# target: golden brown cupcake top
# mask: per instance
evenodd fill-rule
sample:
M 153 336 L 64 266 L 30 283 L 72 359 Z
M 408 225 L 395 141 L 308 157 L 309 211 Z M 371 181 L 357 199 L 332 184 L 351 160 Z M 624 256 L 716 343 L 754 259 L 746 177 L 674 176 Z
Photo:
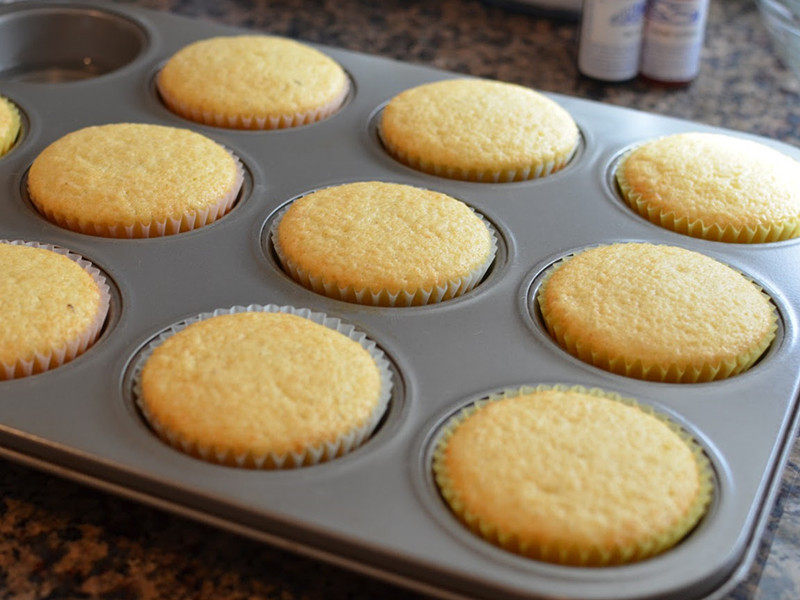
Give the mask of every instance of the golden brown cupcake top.
M 383 182 L 357 182 L 323 189 L 294 201 L 278 225 L 276 241 L 284 257 L 303 271 L 331 282 L 338 286 L 390 291 L 428 289 L 462 278 L 491 260 L 494 250 L 492 235 L 484 221 L 464 203 L 442 193 L 410 186 Z
M 676 544 L 696 523 L 706 508 L 710 492 L 710 471 L 698 448 L 676 427 L 613 394 L 580 388 L 540 387 L 507 392 L 463 412 L 449 423 L 435 454 L 434 471 L 442 493 L 454 512 L 479 534 L 509 550 L 540 560 L 578 565 L 606 565 L 643 559 Z
M 0 363 L 12 365 L 20 361 L 32 361 L 37 355 L 48 355 L 85 336 L 95 323 L 105 315 L 107 300 L 90 274 L 76 262 L 63 255 L 48 249 L 0 242 L 0 335 Z
M 349 81 L 343 69 L 332 59 L 307 45 L 286 38 L 258 35 L 219 37 L 198 41 L 183 48 L 170 58 L 158 76 L 158 88 L 168 105 L 184 116 L 212 124 L 244 128 L 286 127 L 295 115 L 310 115 L 323 111 L 315 117 L 325 117 L 341 105 L 349 89 Z M 283 123 L 269 125 L 269 119 L 282 119 Z M 214 119 L 214 115 L 221 116 L 223 120 Z
M 776 326 L 776 312 L 769 299 L 756 285 L 726 265 L 699 253 L 675 247 L 642 243 L 628 243 L 602 246 L 581 252 L 556 265 L 540 289 L 538 300 L 547 328 L 566 349 L 586 361 L 617 373 L 648 379 L 672 381 L 704 381 L 724 377 L 745 370 L 762 354 L 774 337 Z
M 518 85 L 477 79 L 458 79 L 436 82 L 409 89 L 394 97 L 383 111 L 380 124 L 380 135 L 387 149 L 401 161 L 421 170 L 453 178 L 483 181 L 504 181 L 530 179 L 557 170 L 566 164 L 577 146 L 579 138 L 578 129 L 570 115 L 555 102 L 532 90 Z
M 154 125 L 125 123 L 88 127 L 71 133 L 50 144 L 33 162 L 28 177 L 28 186 L 32 202 L 45 214 L 80 231 L 96 225 L 102 227 L 131 226 L 175 219 L 205 211 L 219 203 L 221 198 L 236 193 L 241 180 L 238 164 L 227 150 L 212 140 L 189 130 Z
M 313 447 L 335 442 L 369 422 L 380 405 L 381 375 L 372 357 L 359 343 L 338 332 L 305 318 L 285 313 L 246 312 L 217 316 L 194 323 L 164 341 L 147 360 L 141 374 L 141 402 L 149 419 L 168 437 L 231 456 L 246 455 L 260 457 L 271 454 L 302 453 Z
M 11 147 L 14 143 L 19 133 L 21 123 L 19 113 L 15 106 L 11 102 L 0 95 L 0 157 L 4 155 Z
M 685 133 L 662 138 L 642 144 L 623 159 L 616 174 L 623 195 L 633 208 L 656 223 L 681 233 L 713 240 L 731 242 L 768 242 L 800 236 L 800 162 L 763 144 L 727 135 L 700 133 Z

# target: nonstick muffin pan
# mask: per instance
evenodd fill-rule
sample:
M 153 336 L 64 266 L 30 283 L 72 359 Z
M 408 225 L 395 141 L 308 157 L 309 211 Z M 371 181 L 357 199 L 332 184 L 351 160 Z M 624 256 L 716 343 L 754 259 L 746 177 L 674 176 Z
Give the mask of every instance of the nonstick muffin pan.
M 540 180 L 492 185 L 457 181 L 419 173 L 395 161 L 382 148 L 375 130 L 381 107 L 399 91 L 454 74 L 331 48 L 320 48 L 344 66 L 352 80 L 351 94 L 340 111 L 325 121 L 293 129 L 259 132 L 228 130 L 191 123 L 167 111 L 155 92 L 154 77 L 169 56 L 191 41 L 243 30 L 129 7 L 26 2 L 0 7 L 0 93 L 15 102 L 23 114 L 23 130 L 14 148 L 0 160 L 0 239 L 21 239 L 63 246 L 90 259 L 107 274 L 112 294 L 110 315 L 98 343 L 72 362 L 42 374 L 0 383 L 0 452 L 7 457 L 206 522 L 443 597 L 632 599 L 721 597 L 749 569 L 797 429 L 800 286 L 792 265 L 800 264 L 800 240 L 757 245 L 736 245 L 694 239 L 657 227 L 631 211 L 618 197 L 611 173 L 621 153 L 646 140 L 671 133 L 720 129 L 568 97 L 551 96 L 572 114 L 582 131 L 582 145 L 566 169 Z M 715 470 L 715 497 L 705 518 L 679 545 L 655 558 L 620 567 L 580 568 L 541 563 L 512 555 L 474 536 L 450 513 L 434 487 L 430 463 L 440 424 L 460 408 L 503 388 L 556 383 L 597 387 L 632 397 L 673 418 L 697 438 Z M 395 384 L 389 410 L 371 439 L 350 454 L 324 464 L 292 470 L 261 471 L 210 464 L 178 452 L 157 438 L 142 421 L 131 395 L 132 368 L 141 349 L 164 328 L 204 312 L 249 304 L 293 305 L 342 319 L 375 340 L 389 358 Z M 777 337 L 765 355 L 746 373 L 718 382 L 695 384 L 649 383 L 604 372 L 573 358 L 549 339 L 533 300 L 546 267 L 575 250 L 616 241 L 653 241 L 696 250 L 734 267 L 765 288 L 780 313 Z M 276 213 L 294 198 L 321 187 L 361 180 L 382 180 L 430 188 L 464 200 L 492 223 L 498 234 L 498 255 L 483 282 L 465 296 L 436 305 L 404 308 L 367 307 L 323 297 L 300 286 L 281 271 L 268 235 Z M 245 186 L 230 214 L 199 230 L 161 238 L 123 240 L 94 237 L 64 230 L 42 218 L 27 199 L 25 180 L 30 163 L 47 144 L 83 126 L 128 121 L 192 128 L 229 147 L 246 166 Z M 798 159 L 800 150 L 763 138 L 764 142 Z

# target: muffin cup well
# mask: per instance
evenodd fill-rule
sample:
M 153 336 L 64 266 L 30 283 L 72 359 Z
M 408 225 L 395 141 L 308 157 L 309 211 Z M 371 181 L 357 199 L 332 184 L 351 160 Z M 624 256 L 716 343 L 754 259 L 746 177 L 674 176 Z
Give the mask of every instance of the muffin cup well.
M 476 535 L 506 550 L 532 559 L 555 563 L 579 566 L 604 566 L 628 563 L 645 559 L 660 553 L 675 545 L 700 521 L 710 503 L 714 487 L 714 476 L 711 464 L 698 443 L 682 428 L 667 417 L 632 399 L 596 388 L 587 389 L 581 386 L 551 385 L 540 385 L 505 389 L 460 410 L 443 424 L 433 453 L 432 466 L 435 481 L 442 496 L 453 513 Z M 699 487 L 693 503 L 685 515 L 668 529 L 638 543 L 616 548 L 612 551 L 599 546 L 580 548 L 537 544 L 522 539 L 512 532 L 505 531 L 467 510 L 450 478 L 444 456 L 448 441 L 458 427 L 477 410 L 489 403 L 546 390 L 571 391 L 617 401 L 637 408 L 661 421 L 688 446 L 698 467 Z
M 198 229 L 219 219 L 229 212 L 235 203 L 243 184 L 244 170 L 241 162 L 236 155 L 228 151 L 235 162 L 236 173 L 233 184 L 217 201 L 205 208 L 195 211 L 189 211 L 177 216 L 147 223 L 137 222 L 130 225 L 109 225 L 67 217 L 38 205 L 28 188 L 28 196 L 38 211 L 50 221 L 64 228 L 81 233 L 102 237 L 131 239 L 161 237 Z
M 661 382 L 678 383 L 695 383 L 719 380 L 738 374 L 747 370 L 762 356 L 774 340 L 778 325 L 778 315 L 777 310 L 769 297 L 760 286 L 742 274 L 749 281 L 769 300 L 772 307 L 772 322 L 770 330 L 751 351 L 727 360 L 721 360 L 716 363 L 682 364 L 674 364 L 665 365 L 645 362 L 640 359 L 628 358 L 589 348 L 569 334 L 561 323 L 556 322 L 542 300 L 544 291 L 552 275 L 569 260 L 581 252 L 577 252 L 563 258 L 551 266 L 544 274 L 536 298 L 547 331 L 563 349 L 583 361 L 594 366 L 616 374 L 638 379 Z
M 707 240 L 731 243 L 764 243 L 780 241 L 800 237 L 800 217 L 794 220 L 771 224 L 760 224 L 756 226 L 735 226 L 731 224 L 722 225 L 704 221 L 702 217 L 693 218 L 660 208 L 651 204 L 647 199 L 633 189 L 624 174 L 623 165 L 633 151 L 631 150 L 621 157 L 617 164 L 614 174 L 622 199 L 637 213 L 651 222 L 664 228 L 686 235 Z
M 227 115 L 189 105 L 170 94 L 162 88 L 157 77 L 156 83 L 159 94 L 165 105 L 173 112 L 186 119 L 203 124 L 224 128 L 252 130 L 268 130 L 290 128 L 313 123 L 328 118 L 340 109 L 344 103 L 350 91 L 350 84 L 348 80 L 342 91 L 332 100 L 312 110 L 307 111 L 268 116 L 246 115 L 241 114 Z
M 0 360 L 0 380 L 23 377 L 52 369 L 72 360 L 85 351 L 95 342 L 99 335 L 108 313 L 110 298 L 109 287 L 104 276 L 92 263 L 81 256 L 64 248 L 35 242 L 0 240 L 0 243 L 23 246 L 48 250 L 65 256 L 77 264 L 90 275 L 97 286 L 100 294 L 100 300 L 98 312 L 88 328 L 60 346 L 51 349 L 45 352 L 36 352 L 33 359 L 27 360 L 19 359 L 11 364 Z
M 386 412 L 392 392 L 392 379 L 388 360 L 382 350 L 362 332 L 336 318 L 304 308 L 272 305 L 235 306 L 228 309 L 217 309 L 212 312 L 201 314 L 173 325 L 161 332 L 145 346 L 139 354 L 133 367 L 132 388 L 134 401 L 146 421 L 159 437 L 175 448 L 195 457 L 211 462 L 229 466 L 260 469 L 287 469 L 313 465 L 331 460 L 347 453 L 358 447 L 372 434 Z M 217 316 L 244 312 L 286 313 L 304 318 L 338 332 L 356 342 L 369 353 L 379 371 L 381 383 L 379 398 L 375 408 L 365 423 L 348 431 L 335 440 L 315 446 L 309 446 L 302 451 L 280 454 L 273 452 L 262 454 L 250 452 L 235 454 L 228 449 L 216 448 L 182 436 L 166 428 L 151 414 L 142 398 L 141 375 L 146 362 L 158 346 L 190 325 Z
M 437 303 L 457 297 L 470 291 L 482 280 L 495 258 L 497 250 L 497 237 L 493 226 L 481 215 L 473 210 L 474 214 L 479 217 L 490 232 L 491 245 L 488 257 L 483 263 L 462 277 L 428 288 L 401 289 L 395 292 L 382 288 L 377 289 L 368 287 L 358 288 L 352 285 L 342 285 L 335 281 L 331 281 L 320 275 L 312 274 L 287 257 L 279 244 L 277 230 L 282 219 L 292 204 L 282 209 L 275 217 L 270 228 L 269 236 L 280 263 L 288 274 L 296 281 L 305 287 L 315 292 L 335 299 L 358 304 L 377 306 L 400 307 L 418 306 Z
M 137 18 L 131 18 L 118 12 L 110 6 L 73 3 L 25 3 L 16 3 L 12 10 L 4 10 L 0 23 L 0 38 L 2 45 L 0 56 L 0 81 L 50 86 L 93 79 L 119 70 L 136 60 L 149 46 L 149 28 Z M 36 103 L 45 96 L 37 93 Z

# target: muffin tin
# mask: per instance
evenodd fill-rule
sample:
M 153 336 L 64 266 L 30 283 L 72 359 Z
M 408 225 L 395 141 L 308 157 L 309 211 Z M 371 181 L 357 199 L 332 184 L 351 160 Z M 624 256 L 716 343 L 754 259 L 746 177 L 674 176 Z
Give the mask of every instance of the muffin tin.
M 610 172 L 621 154 L 637 143 L 666 134 L 720 129 L 552 94 L 574 117 L 582 131 L 582 145 L 566 169 L 540 180 L 500 184 L 462 182 L 419 173 L 393 160 L 381 147 L 375 128 L 381 108 L 395 93 L 454 74 L 330 48 L 321 48 L 346 68 L 353 84 L 349 100 L 337 114 L 316 124 L 285 130 L 258 132 L 220 129 L 189 122 L 167 111 L 154 90 L 153 78 L 169 55 L 194 40 L 243 30 L 130 7 L 27 2 L 0 7 L 0 91 L 23 112 L 23 131 L 14 148 L 0 160 L 0 238 L 35 241 L 63 246 L 92 260 L 108 277 L 112 295 L 110 315 L 98 343 L 74 361 L 40 375 L 0 382 L 0 455 L 153 505 L 441 597 L 634 599 L 721 597 L 749 569 L 797 429 L 800 284 L 787 267 L 800 262 L 800 240 L 757 245 L 736 245 L 693 239 L 657 227 L 632 212 L 618 197 Z M 512 555 L 474 536 L 449 512 L 432 482 L 431 453 L 442 423 L 458 409 L 502 388 L 555 383 L 597 387 L 635 398 L 678 421 L 702 444 L 715 470 L 716 490 L 710 510 L 694 531 L 676 547 L 655 558 L 620 567 L 578 568 L 541 563 Z M 293 470 L 261 471 L 214 465 L 182 454 L 158 439 L 144 424 L 132 398 L 131 379 L 135 358 L 160 331 L 202 312 L 248 304 L 293 305 L 343 319 L 376 341 L 390 360 L 395 385 L 388 412 L 371 439 L 350 454 L 327 463 Z M 544 270 L 565 255 L 597 244 L 631 240 L 671 244 L 699 251 L 736 268 L 765 288 L 781 315 L 777 337 L 765 356 L 748 372 L 720 382 L 678 385 L 637 381 L 599 370 L 567 354 L 549 338 L 533 301 Z M 431 188 L 463 200 L 490 221 L 498 233 L 498 256 L 482 283 L 462 297 L 425 307 L 387 308 L 360 306 L 320 296 L 300 286 L 281 271 L 268 235 L 273 218 L 290 200 L 318 188 L 357 180 L 383 180 Z M 120 241 L 66 231 L 40 217 L 25 195 L 25 173 L 36 155 L 50 142 L 79 127 L 125 120 L 192 128 L 229 147 L 245 164 L 245 186 L 230 214 L 199 230 L 161 238 Z M 762 138 L 765 143 L 799 159 L 799 150 Z

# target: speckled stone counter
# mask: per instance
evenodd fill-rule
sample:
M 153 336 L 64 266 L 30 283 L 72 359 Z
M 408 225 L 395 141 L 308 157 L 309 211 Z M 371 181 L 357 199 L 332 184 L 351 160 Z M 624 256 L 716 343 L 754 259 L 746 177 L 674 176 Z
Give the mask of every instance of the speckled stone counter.
M 576 24 L 509 12 L 471 0 L 263 0 L 235 2 L 228 0 L 141 0 L 134 4 L 195 16 L 450 70 L 515 82 L 549 91 L 559 92 L 769 136 L 800 146 L 800 82 L 778 64 L 751 0 L 713 0 L 701 73 L 690 88 L 676 91 L 657 88 L 642 82 L 607 85 L 581 78 L 576 72 Z M 196 598 L 305 600 L 379 598 L 417 598 L 415 594 L 89 489 L 0 460 L 0 598 Z M 795 600 L 800 597 L 800 445 L 796 443 L 753 570 L 726 599 Z

